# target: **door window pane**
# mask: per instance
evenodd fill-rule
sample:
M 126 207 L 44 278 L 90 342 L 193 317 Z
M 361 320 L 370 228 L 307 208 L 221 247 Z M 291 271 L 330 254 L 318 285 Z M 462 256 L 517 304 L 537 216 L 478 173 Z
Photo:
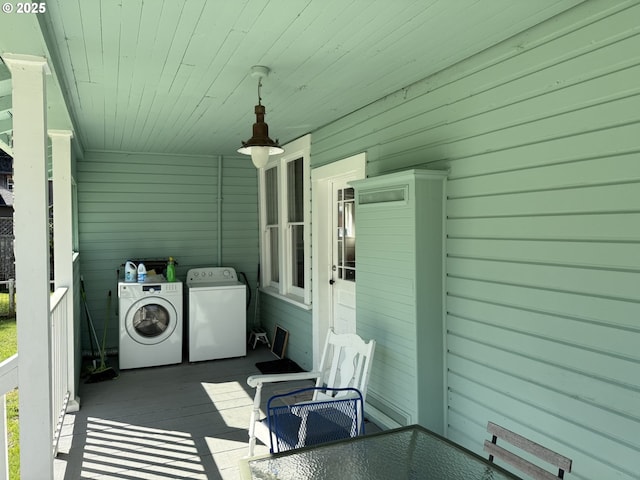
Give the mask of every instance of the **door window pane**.
M 353 188 L 338 189 L 337 214 L 337 236 L 336 240 L 337 250 L 337 262 L 338 278 L 350 281 L 355 281 L 356 254 L 355 247 L 355 213 L 354 192 Z

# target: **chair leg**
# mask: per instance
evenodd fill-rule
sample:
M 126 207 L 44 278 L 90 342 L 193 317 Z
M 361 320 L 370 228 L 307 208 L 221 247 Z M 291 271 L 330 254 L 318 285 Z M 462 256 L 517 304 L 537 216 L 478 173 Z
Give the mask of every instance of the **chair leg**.
M 497 444 L 497 436 L 495 435 L 492 436 L 492 441 L 491 441 L 493 444 Z M 494 456 L 490 454 L 489 457 L 489 461 L 492 462 L 494 461 Z
M 267 336 L 267 333 L 259 329 L 255 329 L 250 332 L 250 334 L 248 342 L 254 350 L 256 347 L 258 342 L 264 343 L 270 348 L 271 346 Z
M 249 443 L 249 452 L 248 457 L 252 457 L 254 456 L 254 452 L 256 441 L 256 440 L 255 436 L 250 436 Z
M 253 409 L 251 415 L 249 429 L 249 451 L 248 456 L 251 457 L 254 455 L 254 451 L 256 443 L 255 429 L 255 425 L 259 418 L 260 409 L 261 395 L 262 384 L 258 384 L 256 387 L 256 392 L 254 398 L 254 402 Z

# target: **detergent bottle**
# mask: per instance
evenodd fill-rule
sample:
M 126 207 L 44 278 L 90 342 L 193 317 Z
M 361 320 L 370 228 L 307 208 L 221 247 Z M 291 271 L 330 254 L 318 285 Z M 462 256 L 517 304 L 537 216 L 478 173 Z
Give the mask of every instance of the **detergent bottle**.
M 125 269 L 124 278 L 125 282 L 135 282 L 136 280 L 137 269 L 136 265 L 132 262 L 130 261 L 126 261 L 125 265 Z
M 138 266 L 137 273 L 137 279 L 138 283 L 142 283 L 145 282 L 147 275 L 146 267 L 145 267 L 144 263 L 140 262 Z
M 175 282 L 176 280 L 175 267 L 174 257 L 169 257 L 169 258 L 166 270 L 166 278 L 168 282 Z

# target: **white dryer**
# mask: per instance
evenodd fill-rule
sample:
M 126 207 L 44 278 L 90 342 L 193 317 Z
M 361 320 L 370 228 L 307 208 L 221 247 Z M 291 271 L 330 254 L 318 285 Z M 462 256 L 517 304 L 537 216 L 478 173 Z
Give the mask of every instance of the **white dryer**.
M 127 369 L 181 363 L 183 346 L 183 291 L 181 282 L 141 283 L 129 283 L 119 282 L 118 287 L 120 331 L 119 354 L 119 369 Z
M 191 269 L 187 273 L 188 313 L 188 357 L 190 362 L 246 356 L 246 285 L 239 281 L 235 269 L 228 267 L 204 267 Z

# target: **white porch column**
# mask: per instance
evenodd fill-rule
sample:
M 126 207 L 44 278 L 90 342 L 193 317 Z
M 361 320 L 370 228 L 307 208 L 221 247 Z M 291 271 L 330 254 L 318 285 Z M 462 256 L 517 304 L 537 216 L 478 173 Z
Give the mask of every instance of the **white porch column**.
M 65 287 L 69 289 L 67 293 L 70 305 L 74 305 L 73 246 L 73 230 L 72 163 L 71 140 L 74 134 L 68 130 L 49 130 L 52 146 L 53 203 L 54 225 L 54 278 L 55 288 Z M 75 328 L 73 311 L 67 323 L 68 366 L 67 379 L 70 395 L 67 407 L 67 412 L 79 411 L 79 399 L 76 392 L 75 351 Z
M 50 316 L 48 208 L 46 105 L 45 75 L 50 73 L 46 58 L 31 56 L 6 54 L 2 57 L 12 72 L 12 100 L 13 110 L 15 199 L 14 204 L 16 280 L 18 297 L 17 319 L 19 368 L 18 373 L 20 420 L 20 446 L 21 478 L 25 480 L 45 480 L 53 478 L 53 470 L 51 392 L 51 350 L 49 320 Z

